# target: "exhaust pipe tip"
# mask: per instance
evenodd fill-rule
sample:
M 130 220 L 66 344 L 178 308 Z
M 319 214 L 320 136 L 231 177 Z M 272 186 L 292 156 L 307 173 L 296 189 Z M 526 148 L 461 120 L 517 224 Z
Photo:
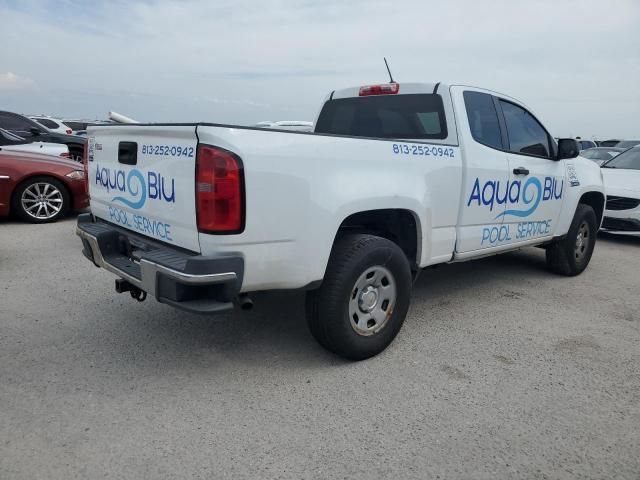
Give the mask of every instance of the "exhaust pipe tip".
M 246 311 L 252 310 L 254 305 L 254 304 L 253 300 L 246 295 L 243 295 L 239 297 L 239 303 L 241 310 Z

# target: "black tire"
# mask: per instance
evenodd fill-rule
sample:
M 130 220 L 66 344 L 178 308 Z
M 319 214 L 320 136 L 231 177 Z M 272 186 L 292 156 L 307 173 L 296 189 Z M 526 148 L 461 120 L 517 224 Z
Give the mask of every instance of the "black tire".
M 395 243 L 377 236 L 362 234 L 351 234 L 338 239 L 332 250 L 324 279 L 320 288 L 307 294 L 307 321 L 312 335 L 325 348 L 345 358 L 352 360 L 362 360 L 376 355 L 384 350 L 393 340 L 398 333 L 404 321 L 409 307 L 412 284 L 412 277 L 409 263 L 404 253 Z M 363 323 L 360 333 L 349 312 L 356 302 L 359 306 L 365 294 L 371 299 L 375 297 L 366 307 L 374 309 L 385 318 L 379 322 L 370 318 L 371 325 Z M 366 289 L 375 289 L 375 285 L 368 286 L 358 291 L 356 283 L 362 280 L 369 283 L 368 276 L 372 272 L 376 272 L 375 277 L 380 277 L 379 291 L 365 293 Z M 395 303 L 390 303 L 384 296 L 384 291 L 390 284 L 394 288 Z M 364 322 L 369 314 L 361 311 L 362 316 L 359 320 Z
M 14 192 L 12 198 L 12 210 L 17 217 L 29 223 L 47 223 L 54 222 L 67 215 L 71 206 L 71 197 L 65 185 L 53 177 L 42 176 L 28 179 L 18 186 Z M 53 191 L 51 187 L 60 194 L 53 197 L 48 198 L 47 207 L 52 214 L 39 216 L 33 213 L 38 211 L 37 207 L 29 212 L 23 201 L 23 196 L 30 198 L 28 204 L 35 205 L 32 201 L 34 197 L 25 193 L 26 191 L 33 192 L 34 187 L 38 187 L 42 191 L 46 190 L 44 185 L 49 185 L 47 192 Z M 53 209 L 54 204 L 58 211 Z
M 549 269 L 555 273 L 567 276 L 574 276 L 583 272 L 589 264 L 595 246 L 597 231 L 597 217 L 592 207 L 585 204 L 579 204 L 568 232 L 567 236 L 562 240 L 547 247 L 546 254 L 546 262 Z
M 71 145 L 67 145 L 69 150 L 70 160 L 72 160 L 79 163 L 83 164 L 84 149 L 82 145 L 70 144 Z

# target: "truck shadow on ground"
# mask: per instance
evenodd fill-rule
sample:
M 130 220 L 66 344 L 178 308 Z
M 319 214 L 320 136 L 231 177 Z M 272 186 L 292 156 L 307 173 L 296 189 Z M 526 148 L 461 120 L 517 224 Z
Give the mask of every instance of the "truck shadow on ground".
M 119 362 L 135 359 L 139 367 L 156 369 L 158 365 L 171 365 L 175 368 L 192 368 L 199 365 L 205 368 L 214 368 L 226 364 L 265 364 L 324 368 L 347 363 L 319 346 L 308 331 L 305 318 L 305 292 L 273 292 L 254 295 L 255 307 L 251 312 L 238 311 L 228 314 L 211 317 L 187 314 L 156 303 L 153 299 L 140 305 L 120 296 L 113 303 L 113 312 L 107 312 L 101 327 L 108 329 L 98 336 L 86 334 L 97 341 L 102 336 L 113 336 L 108 342 L 116 349 L 108 355 L 117 357 L 109 360 Z M 539 249 L 527 249 L 520 251 L 469 262 L 442 266 L 425 270 L 415 284 L 412 301 L 424 305 L 440 302 L 444 294 L 457 303 L 478 287 L 503 289 L 504 285 L 525 277 L 535 282 L 553 276 L 545 268 L 544 251 Z M 447 315 L 435 315 L 428 318 L 411 318 L 414 328 L 429 329 L 432 322 L 448 322 Z M 120 317 L 114 315 L 114 311 L 120 312 Z
M 599 232 L 598 237 L 598 241 L 601 241 L 613 244 L 621 245 L 625 245 L 636 246 L 640 247 L 640 232 L 637 236 L 635 235 L 619 235 L 603 232 Z

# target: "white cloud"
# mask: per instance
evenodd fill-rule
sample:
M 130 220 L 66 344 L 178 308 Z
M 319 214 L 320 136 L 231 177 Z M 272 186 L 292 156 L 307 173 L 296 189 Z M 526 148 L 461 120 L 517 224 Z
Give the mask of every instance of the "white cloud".
M 34 86 L 34 82 L 29 79 L 21 77 L 12 72 L 7 72 L 5 73 L 0 73 L 0 90 L 17 90 L 22 89 L 29 88 Z

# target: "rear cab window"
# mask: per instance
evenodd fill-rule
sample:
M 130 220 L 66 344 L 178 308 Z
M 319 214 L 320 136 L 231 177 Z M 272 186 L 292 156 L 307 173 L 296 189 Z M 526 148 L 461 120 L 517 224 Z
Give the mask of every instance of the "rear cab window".
M 438 140 L 447 139 L 449 135 L 442 97 L 437 94 L 400 94 L 398 95 L 387 95 L 333 99 L 326 102 L 318 118 L 315 129 L 316 133 L 387 139 Z

